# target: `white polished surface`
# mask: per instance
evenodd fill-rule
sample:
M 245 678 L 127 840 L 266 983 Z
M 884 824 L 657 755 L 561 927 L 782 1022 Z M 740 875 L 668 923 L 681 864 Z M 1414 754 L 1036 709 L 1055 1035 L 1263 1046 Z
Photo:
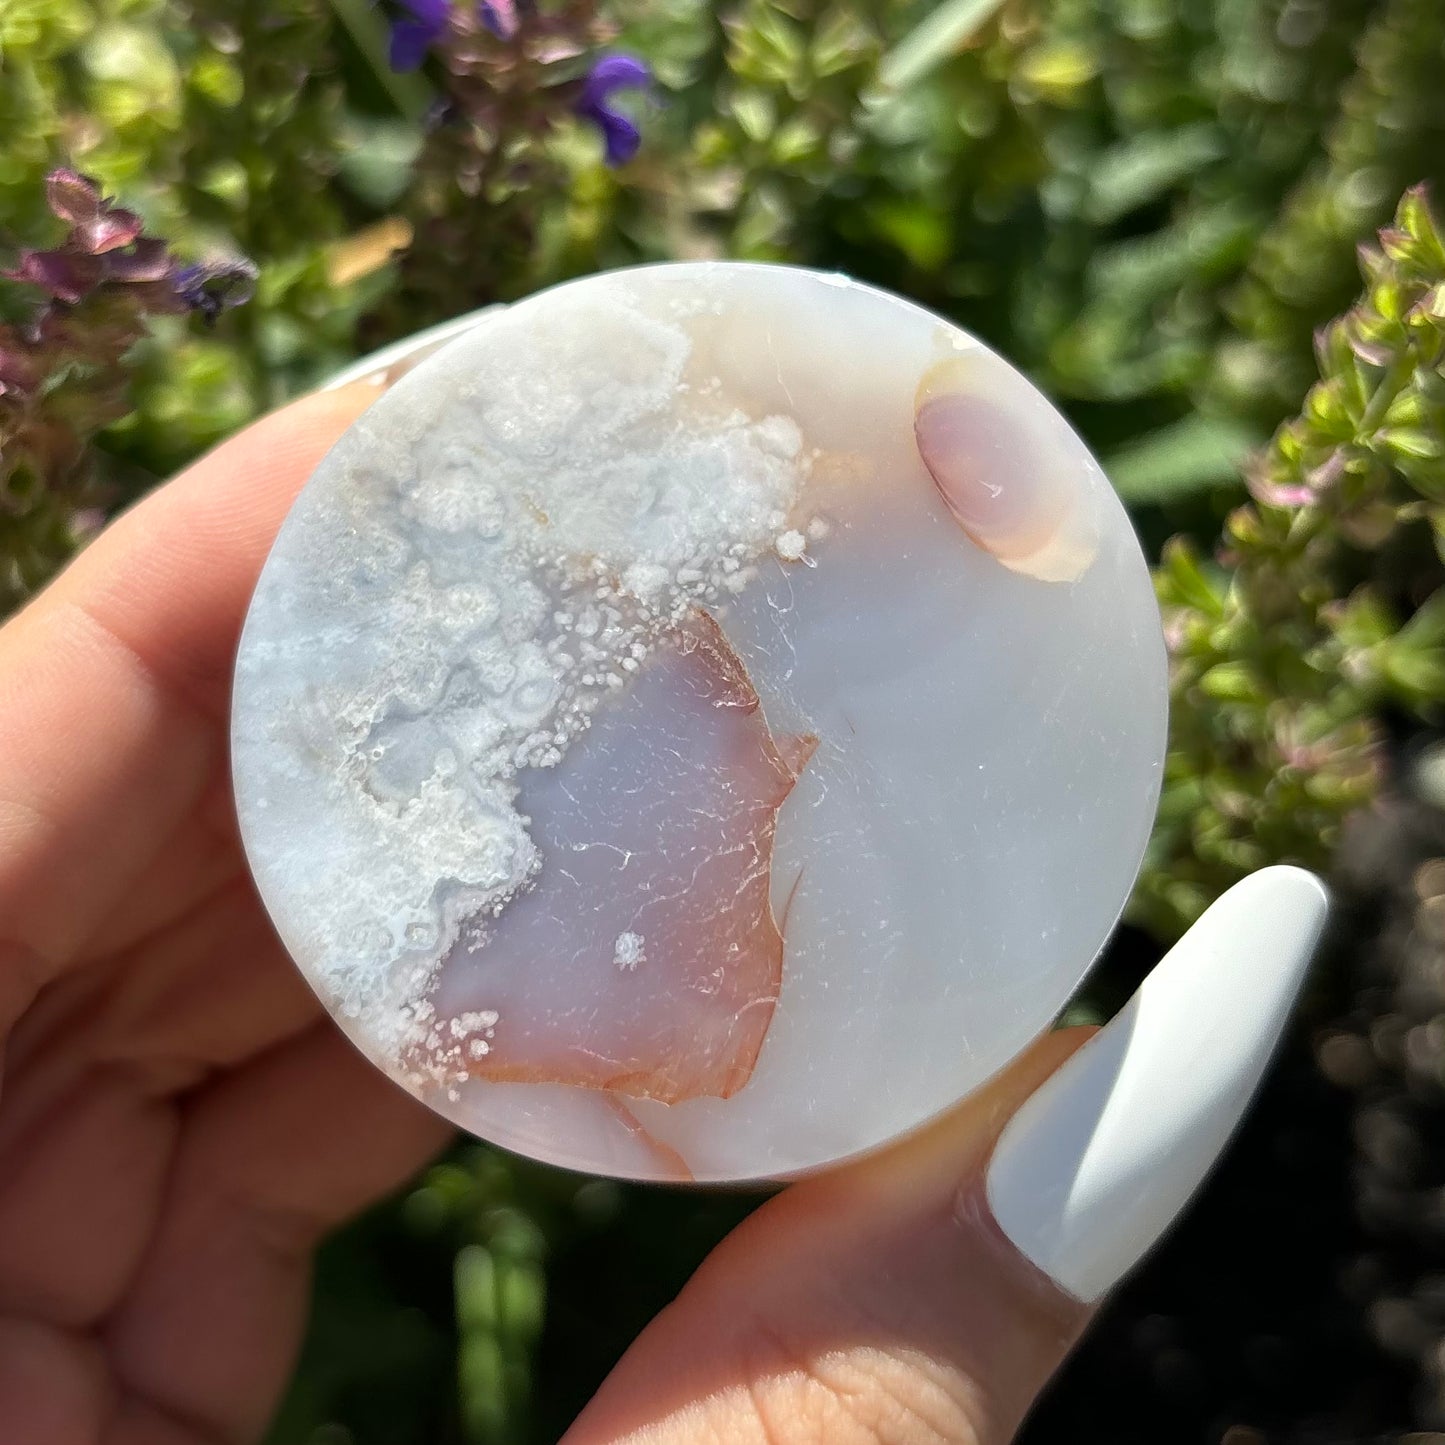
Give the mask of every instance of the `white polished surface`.
M 1153 815 L 1164 741 L 1164 656 L 1148 573 L 1122 509 L 1082 444 L 1019 373 L 956 328 L 901 300 L 838 278 L 786 268 L 703 262 L 590 277 L 487 316 L 387 391 L 323 461 L 285 524 L 257 589 L 238 659 L 233 730 L 236 794 L 246 846 L 264 900 L 296 961 L 361 1049 L 430 1104 L 477 1134 L 559 1164 L 644 1178 L 735 1179 L 796 1173 L 875 1146 L 921 1123 L 984 1081 L 1048 1024 L 1105 940 L 1131 885 Z

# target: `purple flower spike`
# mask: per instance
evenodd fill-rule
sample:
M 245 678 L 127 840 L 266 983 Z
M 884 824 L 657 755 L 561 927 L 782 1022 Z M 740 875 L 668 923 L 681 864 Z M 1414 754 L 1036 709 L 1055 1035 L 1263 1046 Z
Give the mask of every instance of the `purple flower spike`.
M 576 107 L 577 113 L 597 126 L 603 137 L 607 164 L 615 167 L 626 163 L 637 153 L 641 140 L 639 129 L 629 118 L 611 106 L 610 97 L 618 90 L 644 88 L 651 84 L 652 76 L 649 68 L 640 58 L 624 53 L 602 57 L 589 69 Z
M 400 0 L 409 17 L 392 20 L 390 31 L 389 64 L 394 71 L 401 72 L 416 70 L 421 66 L 429 49 L 445 31 L 451 0 Z
M 41 288 L 50 299 L 26 333 L 26 346 L 43 350 L 71 346 L 72 311 L 98 296 L 154 314 L 175 314 L 189 309 L 200 312 L 209 324 L 224 310 L 249 299 L 258 272 L 244 258 L 183 267 L 161 238 L 143 235 L 141 219 L 103 197 L 96 182 L 69 169 L 56 169 L 46 177 L 47 200 L 56 217 L 69 224 L 69 233 L 62 245 L 45 250 L 23 249 L 14 268 L 0 271 L 1 277 Z M 4 327 L 0 332 L 0 395 L 20 387 L 13 354 L 5 361 Z
M 92 221 L 77 225 L 74 232 L 77 243 L 94 255 L 111 252 L 135 242 L 142 232 L 143 224 L 139 216 L 127 210 L 110 207 Z
M 158 238 L 142 237 L 128 250 L 118 253 L 110 253 L 106 255 L 105 279 L 131 284 L 158 281 L 169 275 L 173 262 L 165 243 Z

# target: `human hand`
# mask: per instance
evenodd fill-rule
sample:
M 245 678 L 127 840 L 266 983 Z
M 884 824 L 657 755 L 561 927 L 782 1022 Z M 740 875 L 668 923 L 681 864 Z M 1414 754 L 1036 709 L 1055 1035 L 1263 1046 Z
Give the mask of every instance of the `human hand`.
M 231 810 L 227 745 L 230 672 L 242 618 L 265 553 L 296 491 L 332 441 L 378 392 L 366 385 L 315 397 L 257 423 L 122 517 L 0 633 L 0 1234 L 0 1440 L 9 1445 L 210 1445 L 258 1437 L 290 1369 L 305 1316 L 310 1249 L 323 1232 L 402 1180 L 443 1145 L 447 1128 L 391 1085 L 344 1042 L 281 949 L 250 883 Z
M 442 1144 L 447 1131 L 345 1045 L 280 949 L 249 882 L 231 814 L 225 748 L 229 670 L 249 594 L 280 519 L 322 452 L 377 393 L 365 383 L 313 397 L 250 428 L 119 520 L 0 636 L 0 1041 L 9 1033 L 0 1106 L 0 1439 L 31 1445 L 220 1445 L 259 1436 L 291 1364 L 304 1312 L 309 1249 L 322 1232 L 404 1178 Z M 641 1337 L 568 1436 L 568 1445 L 804 1445 L 1003 1444 L 1087 1321 L 1094 1301 L 1151 1245 L 1215 1158 L 1264 1067 L 1323 919 L 1323 892 L 1307 875 L 1283 868 L 1256 875 L 1210 912 L 1114 1023 L 1079 1052 L 1088 1030 L 1057 1032 L 952 1115 L 897 1148 L 784 1191 L 723 1243 L 674 1304 Z

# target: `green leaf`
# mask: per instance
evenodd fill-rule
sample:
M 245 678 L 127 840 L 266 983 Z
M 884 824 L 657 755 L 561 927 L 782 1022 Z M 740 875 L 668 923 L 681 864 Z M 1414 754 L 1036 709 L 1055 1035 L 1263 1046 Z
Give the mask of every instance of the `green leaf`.
M 199 57 L 191 69 L 189 80 L 191 87 L 220 107 L 231 108 L 239 104 L 244 96 L 244 81 L 240 68 L 225 56 L 212 51 Z
M 1360 588 L 1340 608 L 1331 623 L 1334 636 L 1347 651 L 1359 653 L 1368 652 L 1387 641 L 1396 631 L 1397 619 L 1381 599 L 1369 588 Z
M 1432 432 L 1421 428 L 1389 427 L 1375 433 L 1375 440 L 1403 457 L 1416 460 L 1431 461 L 1445 457 L 1445 446 L 1439 436 Z
M 776 121 L 776 108 L 770 96 L 764 92 L 756 90 L 747 90 L 736 93 L 732 98 L 729 108 L 740 129 L 749 140 L 760 143 L 771 134 Z
M 1216 486 L 1238 482 L 1241 464 L 1259 440 L 1239 423 L 1195 414 L 1150 433 L 1105 460 L 1105 469 L 1122 499 L 1131 506 L 1164 503 L 1177 500 Z
M 923 21 L 884 56 L 878 67 L 878 83 L 887 91 L 898 92 L 914 85 L 966 45 L 1002 8 L 1004 0 L 946 0 L 931 11 Z
M 1053 41 L 1037 46 L 1022 57 L 1018 64 L 1018 76 L 1029 88 L 1058 104 L 1068 104 L 1075 96 L 1076 92 L 1098 74 L 1099 66 L 1098 57 L 1086 47 L 1064 41 Z
M 953 233 L 950 214 L 917 200 L 894 198 L 879 203 L 870 210 L 869 218 L 876 232 L 897 247 L 914 266 L 924 271 L 934 270 L 946 263 L 953 245 Z
M 1384 652 L 1385 674 L 1409 699 L 1418 703 L 1431 703 L 1445 700 L 1445 657 L 1437 650 L 1419 651 L 1399 646 L 1392 646 Z
M 399 199 L 412 179 L 413 169 L 423 143 L 422 128 L 399 119 L 378 122 L 358 121 L 356 142 L 341 159 L 339 170 L 341 180 L 358 197 L 378 210 L 385 210 Z
M 836 74 L 867 59 L 876 44 L 874 35 L 851 9 L 833 9 L 822 19 L 813 37 L 809 52 L 812 69 L 820 77 Z
M 823 139 L 817 127 L 807 115 L 796 115 L 778 128 L 773 136 L 771 154 L 773 161 L 784 166 L 795 164 L 819 154 Z
M 458 1344 L 457 1364 L 459 1405 L 467 1440 L 473 1445 L 501 1445 L 510 1437 L 506 1363 L 500 1341 L 494 1335 L 482 1333 L 463 1333 Z
M 496 1328 L 499 1317 L 499 1306 L 496 1262 L 490 1250 L 483 1245 L 473 1244 L 465 1247 L 456 1254 L 453 1268 L 456 1316 L 459 1328 L 464 1331 Z
M 1182 180 L 1225 153 L 1224 137 L 1218 127 L 1207 122 L 1165 131 L 1151 131 L 1102 152 L 1092 164 L 1089 175 L 1089 191 L 1084 210 L 1086 218 L 1102 225 L 1111 223 L 1166 194 Z
M 776 10 L 765 6 L 755 6 L 748 13 L 747 23 L 737 27 L 733 34 L 737 47 L 737 71 L 752 80 L 771 85 L 785 84 L 799 73 L 806 50 L 806 39 L 803 31 Z
M 1396 643 L 1416 649 L 1433 649 L 1445 646 L 1445 588 L 1434 594 L 1421 605 L 1397 635 Z
M 544 1322 L 546 1290 L 545 1272 L 537 1262 L 524 1259 L 498 1260 L 497 1298 L 501 1327 L 510 1341 L 530 1343 L 540 1336 Z
M 1213 585 L 1192 546 L 1181 537 L 1166 543 L 1157 577 L 1161 598 L 1195 608 L 1209 618 L 1216 620 L 1222 617 L 1224 609 L 1224 594 L 1222 589 Z
M 1445 270 L 1445 241 L 1430 209 L 1426 187 L 1419 185 L 1406 191 L 1400 203 L 1396 218 L 1396 227 L 1416 239 L 1422 253 L 1422 264 Z
M 1241 661 L 1218 663 L 1206 671 L 1199 680 L 1199 687 L 1208 696 L 1219 701 L 1262 702 L 1263 694 L 1251 666 Z
M 434 97 L 425 80 L 417 73 L 397 73 L 389 64 L 386 21 L 380 9 L 369 0 L 330 0 L 332 10 L 349 33 L 378 83 L 394 104 L 399 114 L 417 123 L 422 122 L 430 110 Z

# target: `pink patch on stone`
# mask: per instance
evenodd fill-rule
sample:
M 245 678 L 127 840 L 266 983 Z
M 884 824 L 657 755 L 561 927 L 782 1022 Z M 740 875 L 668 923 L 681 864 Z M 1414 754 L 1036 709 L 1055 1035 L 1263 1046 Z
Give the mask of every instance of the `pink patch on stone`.
M 1073 470 L 1060 466 L 1041 436 L 1038 420 L 1021 415 L 1018 401 L 990 393 L 988 371 L 977 355 L 964 355 L 935 364 L 924 376 L 916 393 L 914 429 L 918 452 L 946 505 L 970 540 L 1009 568 L 1053 580 L 1070 580 L 1086 569 L 1097 549 L 1097 538 L 1079 515 L 1080 493 Z
M 817 739 L 773 737 L 743 664 L 709 614 L 699 612 L 645 662 L 623 695 L 601 711 L 556 767 L 524 772 L 517 804 L 544 859 L 532 886 L 505 905 L 496 918 L 473 923 L 444 959 L 431 999 L 442 1034 L 450 1039 L 449 1022 L 476 1011 L 498 1016 L 479 1050 L 460 1029 L 460 1065 L 473 1077 L 494 1081 L 561 1084 L 668 1102 L 735 1095 L 750 1079 L 779 998 L 784 941 L 771 907 L 772 853 L 778 813 Z
M 651 1134 L 617 1094 L 608 1094 L 605 1099 L 610 1110 L 630 1136 L 650 1153 L 658 1172 L 657 1177 L 667 1182 L 686 1183 L 695 1182 L 695 1177 L 680 1153 Z

